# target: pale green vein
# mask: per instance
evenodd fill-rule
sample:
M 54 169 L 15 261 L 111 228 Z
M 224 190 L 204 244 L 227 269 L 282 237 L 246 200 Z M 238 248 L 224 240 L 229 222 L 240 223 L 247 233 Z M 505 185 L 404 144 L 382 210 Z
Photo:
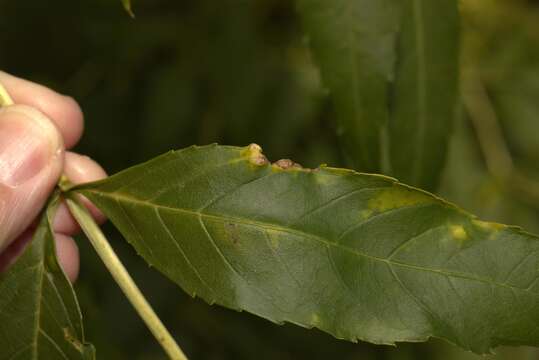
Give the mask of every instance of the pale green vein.
M 54 291 L 59 303 L 60 303 L 63 311 L 68 322 L 70 327 L 75 330 L 75 328 L 72 322 L 70 315 L 66 306 L 58 290 L 56 285 L 52 279 L 48 276 L 47 275 L 47 279 L 50 284 L 54 290 Z M 42 299 L 45 300 L 45 299 L 46 298 Z
M 406 286 L 405 285 L 400 278 L 395 272 L 393 268 L 389 263 L 388 265 L 388 269 L 389 271 L 402 289 L 403 289 L 416 304 L 424 310 L 426 314 L 436 321 L 440 321 L 439 317 L 435 315 L 429 307 L 420 299 Z
M 158 208 L 154 208 L 155 213 L 157 218 L 159 222 L 164 228 L 167 235 L 171 240 L 187 263 L 189 267 L 204 286 L 208 289 L 215 295 L 214 289 L 208 285 L 206 281 L 202 278 L 198 270 L 195 268 L 183 249 L 180 244 L 181 242 L 176 239 L 171 232 L 169 228 L 161 216 Z
M 357 223 L 353 224 L 346 229 L 342 231 L 337 238 L 335 242 L 338 243 L 352 232 L 365 225 L 381 217 L 389 215 L 395 213 L 410 209 L 410 205 L 388 210 L 374 215 L 364 220 Z M 432 206 L 432 202 L 419 205 L 414 205 L 415 209 L 423 207 Z
M 323 210 L 332 205 L 340 201 L 347 199 L 351 196 L 364 192 L 369 191 L 374 191 L 386 189 L 390 186 L 384 187 L 366 187 L 353 189 L 353 190 L 337 196 L 337 197 L 333 198 L 322 204 L 306 212 L 300 217 L 294 220 L 290 225 L 298 224 L 304 219 L 318 212 Z
M 301 288 L 301 284 L 293 274 L 290 269 L 287 263 L 282 261 L 281 256 L 275 251 L 271 245 L 271 241 L 267 232 L 268 231 L 264 231 L 265 239 L 266 239 L 266 243 L 273 256 L 276 261 L 280 263 L 291 278 L 295 283 L 298 288 Z
M 48 341 L 49 341 L 57 351 L 64 359 L 69 360 L 69 359 L 61 349 L 59 346 L 43 329 L 39 328 L 39 333 Z
M 268 229 L 314 240 L 326 246 L 332 246 L 361 257 L 395 266 L 447 276 L 485 283 L 494 286 L 517 290 L 524 292 L 528 292 L 539 298 L 539 294 L 510 284 L 506 284 L 497 282 L 492 279 L 480 277 L 473 274 L 424 267 L 379 257 L 353 249 L 337 243 L 332 242 L 315 234 L 308 233 L 301 230 L 286 228 L 277 224 L 253 220 L 236 216 L 232 217 L 220 214 L 210 214 L 197 212 L 189 209 L 175 208 L 163 205 L 151 203 L 133 197 L 127 194 L 110 193 L 106 193 L 91 189 L 79 190 L 83 194 L 93 193 L 95 195 L 108 198 L 115 200 L 146 207 L 156 207 L 166 211 L 198 217 L 204 226 L 203 218 L 205 218 L 219 222 L 226 223 L 236 223 L 240 225 L 249 226 L 264 229 Z M 236 272 L 234 268 L 231 269 Z
M 135 226 L 130 216 L 127 212 L 123 207 L 121 203 L 116 199 L 118 207 L 122 212 L 125 216 L 127 221 L 130 226 L 138 236 L 141 242 L 148 251 L 150 256 L 153 257 L 153 252 L 152 248 L 148 246 L 143 237 Z
M 37 303 L 36 306 L 34 325 L 34 334 L 32 346 L 33 347 L 32 352 L 32 359 L 38 359 L 37 353 L 38 349 L 38 338 L 40 327 L 41 313 L 41 309 L 42 305 L 40 300 L 36 298 Z M 44 262 L 44 258 L 39 262 L 40 266 L 38 270 L 39 274 L 38 276 L 39 282 L 37 286 L 38 293 L 43 293 L 43 284 Z
M 406 246 L 415 240 L 431 232 L 440 228 L 444 227 L 446 225 L 440 225 L 438 226 L 429 228 L 410 238 L 405 240 L 404 242 L 399 245 L 393 250 L 390 253 L 387 257 L 388 260 L 390 260 L 399 253 L 406 248 Z
M 21 355 L 28 350 L 32 350 L 31 347 L 32 346 L 31 344 L 27 344 L 17 351 L 12 355 L 11 355 L 9 359 L 6 360 L 13 360 L 17 358 Z
M 222 259 L 226 265 L 232 272 L 234 274 L 246 284 L 250 288 L 258 293 L 267 300 L 271 303 L 271 299 L 257 287 L 250 284 L 248 280 L 235 268 L 229 260 L 223 253 L 211 234 L 208 230 L 204 221 L 205 214 L 192 212 L 192 214 L 198 217 L 200 224 L 208 239 L 212 245 L 215 250 Z M 273 306 L 278 307 L 274 303 Z

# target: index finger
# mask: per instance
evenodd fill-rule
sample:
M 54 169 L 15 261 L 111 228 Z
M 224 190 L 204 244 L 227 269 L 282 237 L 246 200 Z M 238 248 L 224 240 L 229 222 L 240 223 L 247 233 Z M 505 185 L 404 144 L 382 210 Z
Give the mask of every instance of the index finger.
M 73 98 L 62 95 L 44 86 L 13 76 L 4 72 L 0 71 L 0 81 L 5 87 L 15 103 L 28 105 L 36 108 L 53 120 L 63 137 L 66 148 L 71 148 L 77 143 L 82 134 L 84 125 L 82 110 Z

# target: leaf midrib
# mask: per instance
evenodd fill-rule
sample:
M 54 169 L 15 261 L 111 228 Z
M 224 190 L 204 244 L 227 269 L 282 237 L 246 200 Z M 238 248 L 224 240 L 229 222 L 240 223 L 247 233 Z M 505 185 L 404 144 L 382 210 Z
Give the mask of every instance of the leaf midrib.
M 177 212 L 197 217 L 201 217 L 222 222 L 229 222 L 287 233 L 300 237 L 307 237 L 322 243 L 327 246 L 335 247 L 358 256 L 386 264 L 391 267 L 396 266 L 413 270 L 434 273 L 440 275 L 485 283 L 494 286 L 506 288 L 523 292 L 529 293 L 535 296 L 539 296 L 529 288 L 522 288 L 506 283 L 501 283 L 488 278 L 479 277 L 472 274 L 437 269 L 420 266 L 371 255 L 343 245 L 338 243 L 331 242 L 324 238 L 314 234 L 295 229 L 287 228 L 277 224 L 266 222 L 253 220 L 237 216 L 233 217 L 220 214 L 210 214 L 190 209 L 172 207 L 164 205 L 152 203 L 132 196 L 133 195 L 122 193 L 108 193 L 92 189 L 81 189 L 79 193 L 92 193 L 102 197 L 107 197 L 119 202 L 129 203 L 173 212 Z
M 42 315 L 44 303 L 46 307 L 45 299 L 37 298 L 36 310 L 34 314 L 35 318 L 34 323 L 34 330 L 33 341 L 26 347 L 31 349 L 32 359 L 37 360 L 39 357 L 39 347 L 38 345 L 40 334 L 53 344 L 54 348 L 61 354 L 63 358 L 67 359 L 67 357 L 63 351 L 53 338 L 47 334 L 46 330 L 42 326 Z M 38 294 L 44 294 L 45 276 L 52 287 L 63 310 L 70 327 L 76 331 L 69 313 L 54 281 L 48 277 L 49 270 L 47 268 L 45 261 L 45 256 L 43 256 L 36 264 L 25 269 L 27 270 L 31 269 L 38 272 L 37 276 L 39 281 L 36 288 Z M 44 248 L 41 250 L 45 252 L 46 243 L 47 239 L 43 239 L 40 245 Z M 59 327 L 62 327 L 55 316 L 51 316 Z M 47 232 L 49 236 L 53 236 L 49 229 L 45 230 L 37 230 Z M 19 352 L 24 350 L 22 348 Z
M 37 306 L 35 314 L 34 328 L 34 338 L 32 344 L 32 358 L 37 360 L 38 348 L 38 342 L 39 332 L 41 328 L 41 315 L 42 303 L 41 299 L 36 297 L 37 301 Z M 39 294 L 43 293 L 44 274 L 45 272 L 44 257 L 39 261 L 37 271 L 39 272 L 38 276 L 39 278 L 39 282 L 37 288 Z

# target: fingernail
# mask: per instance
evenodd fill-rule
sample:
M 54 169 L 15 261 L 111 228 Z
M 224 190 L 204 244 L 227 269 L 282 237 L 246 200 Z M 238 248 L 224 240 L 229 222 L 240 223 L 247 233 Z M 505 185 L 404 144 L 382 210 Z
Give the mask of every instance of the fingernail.
M 35 109 L 22 105 L 14 105 L 0 109 L 0 182 L 8 186 L 15 187 L 26 182 L 35 176 L 48 166 L 51 162 L 62 150 L 62 139 L 54 124 L 44 115 Z

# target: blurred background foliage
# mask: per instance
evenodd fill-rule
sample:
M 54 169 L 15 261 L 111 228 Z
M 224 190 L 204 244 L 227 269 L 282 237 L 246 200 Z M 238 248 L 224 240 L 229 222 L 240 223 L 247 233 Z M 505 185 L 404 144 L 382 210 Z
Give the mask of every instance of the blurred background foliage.
M 0 1 L 0 69 L 52 87 L 77 99 L 86 114 L 86 134 L 76 150 L 92 156 L 112 173 L 171 149 L 214 142 L 238 145 L 260 143 L 271 160 L 290 156 L 307 167 L 324 163 L 343 166 L 332 120 L 332 109 L 311 57 L 292 0 L 139 0 L 134 3 L 137 20 L 129 19 L 118 3 L 108 0 L 78 1 L 59 0 L 39 1 Z M 462 102 L 440 193 L 468 210 L 490 220 L 519 225 L 539 234 L 539 0 L 461 0 L 462 24 Z M 110 225 L 106 226 L 114 246 L 179 342 L 193 359 L 372 359 L 397 360 L 420 359 L 474 359 L 478 358 L 436 339 L 426 344 L 403 344 L 395 348 L 342 342 L 315 330 L 306 330 L 290 325 L 280 327 L 250 315 L 209 306 L 197 299 L 193 300 L 153 270 L 148 269 Z M 83 267 L 76 288 L 83 308 L 88 338 L 97 346 L 99 359 L 165 359 L 164 355 L 109 276 L 84 238 L 79 239 Z M 503 348 L 488 359 L 539 359 L 539 350 L 530 348 Z

